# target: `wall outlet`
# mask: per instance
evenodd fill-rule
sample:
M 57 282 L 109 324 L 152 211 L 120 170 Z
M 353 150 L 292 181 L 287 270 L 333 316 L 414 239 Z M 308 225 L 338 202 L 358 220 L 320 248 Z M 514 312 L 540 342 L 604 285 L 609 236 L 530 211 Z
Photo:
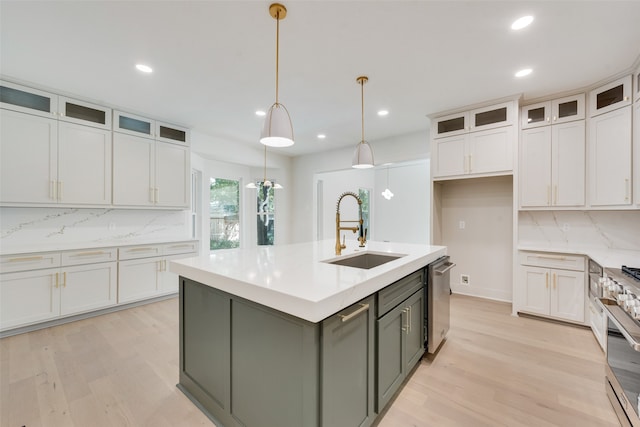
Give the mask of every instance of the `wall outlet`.
M 463 285 L 467 285 L 467 287 L 470 283 L 470 280 L 469 275 L 463 274 L 460 277 L 460 283 Z
M 463 219 L 462 221 L 459 221 L 459 229 L 461 229 L 461 230 L 466 228 L 466 223 Z

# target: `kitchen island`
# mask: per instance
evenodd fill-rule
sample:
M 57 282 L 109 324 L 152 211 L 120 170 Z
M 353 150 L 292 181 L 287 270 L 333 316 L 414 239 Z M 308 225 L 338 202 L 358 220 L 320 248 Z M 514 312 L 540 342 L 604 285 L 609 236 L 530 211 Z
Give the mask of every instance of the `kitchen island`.
M 424 352 L 424 288 L 426 281 L 424 267 L 446 253 L 446 247 L 368 241 L 367 247 L 347 246 L 341 256 L 334 255 L 334 241 L 221 251 L 172 262 L 169 268 L 180 276 L 180 389 L 219 426 L 352 426 L 371 425 Z M 336 259 L 345 260 L 363 254 L 399 256 L 379 266 L 367 269 L 331 264 Z

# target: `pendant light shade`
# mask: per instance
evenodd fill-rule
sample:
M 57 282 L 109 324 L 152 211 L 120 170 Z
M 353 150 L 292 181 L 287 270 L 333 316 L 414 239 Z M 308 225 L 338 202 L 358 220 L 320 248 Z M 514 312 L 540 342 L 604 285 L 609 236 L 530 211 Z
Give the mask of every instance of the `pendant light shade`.
M 293 137 L 293 130 L 290 117 L 288 111 L 284 105 L 278 103 L 274 103 L 267 112 L 262 131 L 260 141 L 263 145 L 274 147 L 286 147 L 294 144 Z
M 356 80 L 361 86 L 361 93 L 362 129 L 361 140 L 358 144 L 355 150 L 352 161 L 352 167 L 357 169 L 372 168 L 374 165 L 374 161 L 373 152 L 369 144 L 365 141 L 364 134 L 364 84 L 368 81 L 368 77 L 364 76 L 359 76 Z
M 286 147 L 294 144 L 293 129 L 289 113 L 283 104 L 279 103 L 278 93 L 279 85 L 279 22 L 286 17 L 287 10 L 283 5 L 276 3 L 270 5 L 269 10 L 270 15 L 277 21 L 276 32 L 276 70 L 275 93 L 275 102 L 270 108 L 266 115 L 265 120 L 261 134 L 260 142 L 266 146 L 279 147 Z

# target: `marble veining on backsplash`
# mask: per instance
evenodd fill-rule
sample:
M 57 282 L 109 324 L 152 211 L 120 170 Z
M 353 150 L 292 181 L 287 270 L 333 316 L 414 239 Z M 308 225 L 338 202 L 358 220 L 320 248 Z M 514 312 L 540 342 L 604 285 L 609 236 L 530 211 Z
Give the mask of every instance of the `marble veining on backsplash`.
M 107 242 L 111 244 L 120 242 L 129 243 L 142 239 L 175 240 L 189 238 L 188 211 L 156 210 L 94 209 L 60 208 L 0 208 L 0 244 L 4 253 L 12 247 L 21 248 L 41 245 L 49 247 L 58 244 L 94 245 Z
M 566 247 L 577 247 L 607 249 L 640 250 L 640 211 L 521 211 L 519 214 L 518 241 L 520 245 L 542 245 L 561 248 Z

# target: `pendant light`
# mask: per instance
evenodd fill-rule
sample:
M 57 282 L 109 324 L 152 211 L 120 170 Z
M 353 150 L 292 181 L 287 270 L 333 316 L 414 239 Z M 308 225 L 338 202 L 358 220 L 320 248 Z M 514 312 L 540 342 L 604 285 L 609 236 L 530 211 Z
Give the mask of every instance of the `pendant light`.
M 395 195 L 390 191 L 389 186 L 389 168 L 387 165 L 387 184 L 386 188 L 381 194 L 385 199 L 389 200 Z
M 281 189 L 285 188 L 281 185 L 277 183 L 274 185 L 271 181 L 267 179 L 266 170 L 267 170 L 266 165 L 267 164 L 266 157 L 267 151 L 267 147 L 265 144 L 264 149 L 264 171 L 263 180 L 261 183 L 263 187 L 267 187 L 268 188 L 273 186 L 274 189 Z M 245 186 L 245 188 L 253 189 L 257 189 L 259 187 L 253 181 Z
M 361 86 L 361 96 L 362 118 L 362 137 L 356 148 L 353 156 L 352 165 L 353 168 L 370 168 L 374 166 L 373 152 L 369 144 L 364 140 L 364 84 L 368 81 L 368 77 L 364 76 L 359 76 L 356 80 Z
M 280 20 L 285 18 L 287 10 L 283 5 L 276 3 L 270 5 L 269 10 L 270 15 L 277 21 L 276 32 L 276 61 L 275 102 L 267 111 L 260 139 L 261 143 L 267 146 L 278 147 L 286 147 L 294 144 L 293 133 L 293 129 L 289 113 L 285 106 L 279 102 L 278 92 L 279 86 L 279 24 Z

